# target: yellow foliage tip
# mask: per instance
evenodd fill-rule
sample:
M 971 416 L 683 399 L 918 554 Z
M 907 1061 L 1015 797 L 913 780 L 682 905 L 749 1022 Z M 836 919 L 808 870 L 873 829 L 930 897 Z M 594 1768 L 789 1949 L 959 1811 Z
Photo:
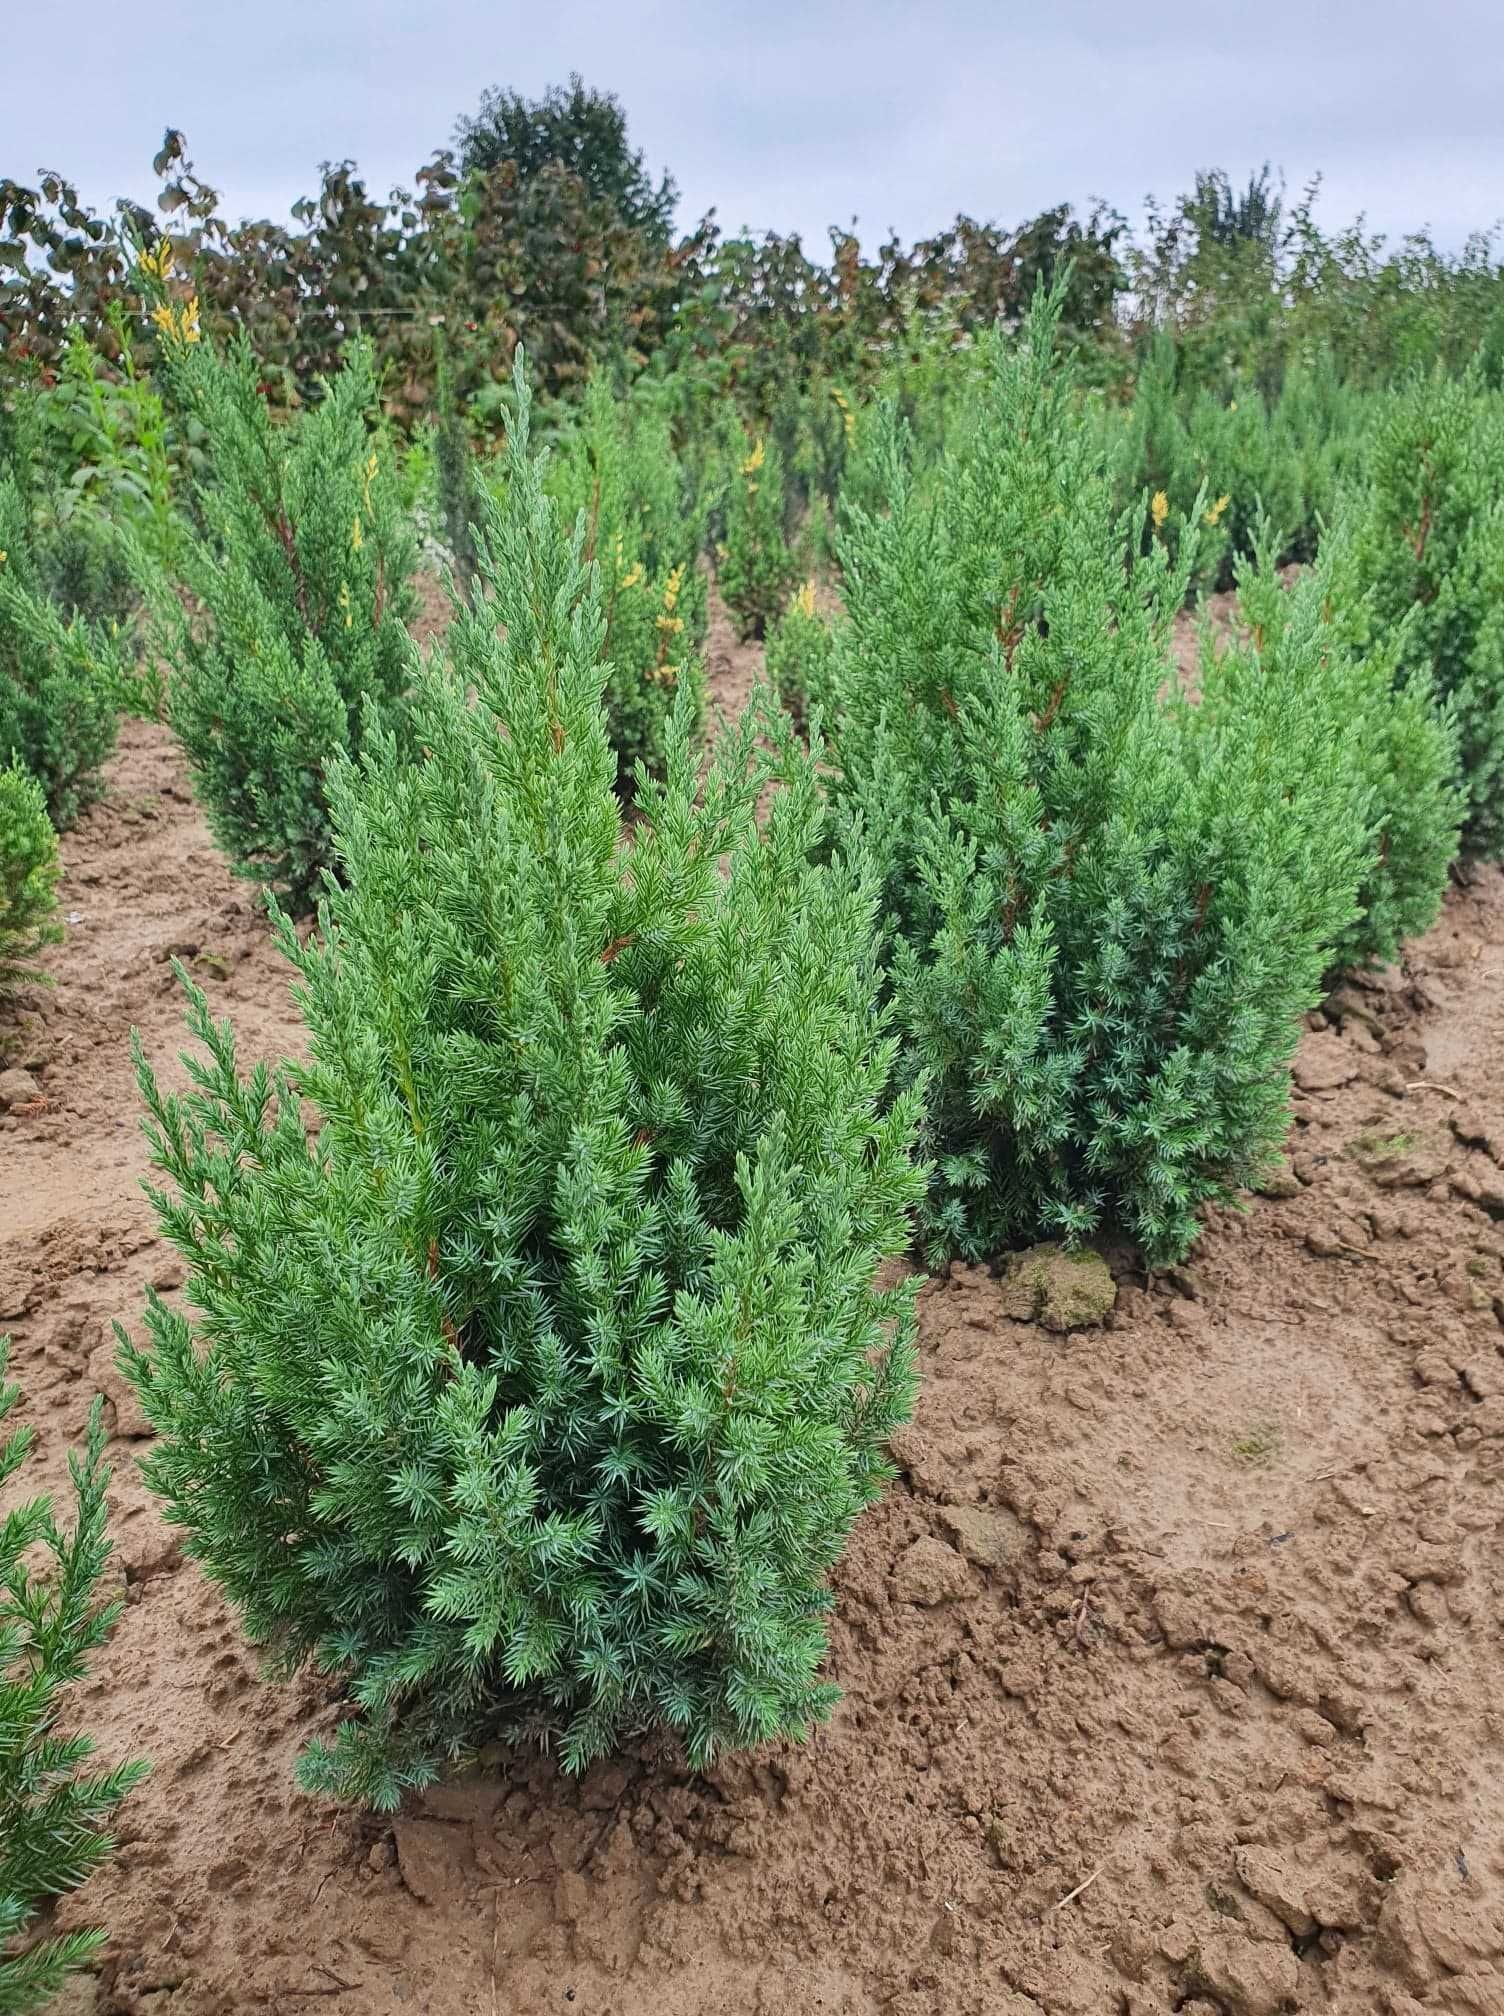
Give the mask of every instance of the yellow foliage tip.
M 158 242 L 155 249 L 141 252 L 139 263 L 140 270 L 149 279 L 160 283 L 165 282 L 173 270 L 174 262 L 173 247 L 164 236 Z
M 815 583 L 813 578 L 806 580 L 793 598 L 792 607 L 802 616 L 807 619 L 813 619 L 815 615 Z
M 1225 493 L 1208 507 L 1204 515 L 1206 526 L 1215 527 L 1219 522 L 1230 502 L 1230 495 Z
M 765 460 L 765 441 L 759 437 L 750 455 L 741 464 L 741 473 L 747 477 L 753 477 L 763 468 Z
M 164 302 L 152 310 L 151 321 L 169 342 L 185 345 L 197 343 L 200 337 L 198 297 L 192 296 L 182 303 Z
M 1156 531 L 1162 529 L 1169 515 L 1169 501 L 1165 491 L 1159 490 L 1154 493 L 1149 511 Z

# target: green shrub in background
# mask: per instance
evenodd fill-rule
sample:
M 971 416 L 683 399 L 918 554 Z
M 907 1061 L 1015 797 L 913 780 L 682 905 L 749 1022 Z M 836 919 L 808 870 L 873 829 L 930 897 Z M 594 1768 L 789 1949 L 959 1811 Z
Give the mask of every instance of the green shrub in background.
M 0 472 L 0 763 L 18 756 L 41 785 L 52 825 L 65 830 L 102 791 L 101 768 L 115 746 L 118 703 L 125 676 L 124 653 L 118 640 L 80 615 L 67 620 L 48 594 L 37 565 L 30 523 L 20 490 L 8 476 Z
M 1308 359 L 1293 360 L 1285 369 L 1278 399 L 1269 410 L 1264 459 L 1269 467 L 1290 472 L 1282 518 L 1271 487 L 1269 514 L 1283 534 L 1283 559 L 1308 563 L 1315 556 L 1326 525 L 1335 519 L 1351 482 L 1363 468 L 1368 449 L 1372 398 L 1343 380 L 1330 353 L 1323 351 Z M 1239 534 L 1239 550 L 1252 553 L 1252 524 Z
M 0 1005 L 19 986 L 44 977 L 36 962 L 46 946 L 59 941 L 63 935 L 56 921 L 56 888 L 60 873 L 57 839 L 47 816 L 45 797 L 38 781 L 25 768 L 14 764 L 0 769 Z
M 784 537 L 784 494 L 781 456 L 776 444 L 761 435 L 748 444 L 737 429 L 733 434 L 724 495 L 724 539 L 717 553 L 717 581 L 740 637 L 762 639 L 769 623 L 781 612 L 794 581 L 795 564 Z
M 1370 488 L 1357 516 L 1340 594 L 1348 604 L 1369 610 L 1373 634 L 1396 636 L 1402 675 L 1430 680 L 1456 720 L 1460 782 L 1466 799 L 1461 849 L 1471 858 L 1504 857 L 1504 500 L 1499 473 L 1504 464 L 1504 406 L 1474 370 L 1455 380 L 1436 373 L 1420 374 L 1377 406 L 1369 464 Z
M 126 549 L 116 530 L 115 515 L 135 509 L 134 494 L 118 483 L 118 402 L 106 399 L 93 350 L 75 333 L 56 381 L 46 388 L 28 382 L 13 387 L 0 407 L 0 477 L 13 483 L 26 529 L 31 586 L 55 604 L 65 620 L 77 616 L 104 627 L 125 622 L 136 600 Z M 102 407 L 109 423 L 102 422 L 95 403 Z
M 1162 333 L 1145 349 L 1127 408 L 1099 407 L 1117 503 L 1127 510 L 1145 493 L 1158 502 L 1143 536 L 1167 544 L 1173 557 L 1180 531 L 1199 509 L 1191 592 L 1230 588 L 1238 560 L 1252 557 L 1260 525 L 1272 524 L 1279 531 L 1278 558 L 1308 561 L 1316 551 L 1322 521 L 1332 515 L 1344 481 L 1360 463 L 1365 443 L 1364 399 L 1342 386 L 1328 358 L 1288 368 L 1279 397 L 1268 402 L 1258 389 L 1234 383 L 1226 392 L 1182 382 L 1182 358 L 1171 338 Z
M 403 622 L 415 605 L 409 581 L 416 561 L 416 532 L 400 504 L 394 458 L 382 453 L 371 422 L 376 394 L 370 350 L 357 343 L 318 405 L 287 424 L 275 424 L 258 387 L 258 369 L 244 340 L 220 357 L 207 344 L 178 340 L 169 352 L 177 398 L 203 427 L 210 474 L 198 488 L 199 525 L 183 542 L 180 571 L 199 608 L 190 615 L 171 583 L 142 559 L 153 602 L 153 648 L 170 666 L 170 717 L 183 742 L 211 830 L 238 872 L 264 883 L 298 908 L 308 907 L 333 856 L 326 779 L 337 756 L 357 752 L 374 728 L 402 737 L 412 653 Z
M 804 553 L 813 564 L 822 564 L 830 557 L 831 513 L 840 495 L 848 451 L 856 435 L 856 408 L 846 389 L 816 369 L 802 379 L 793 373 L 780 382 L 768 425 L 768 439 L 777 447 L 783 475 L 783 539 L 791 551 Z
M 1333 796 L 1346 792 L 1354 821 L 1362 826 L 1365 867 L 1357 890 L 1358 913 L 1330 947 L 1334 970 L 1390 961 L 1436 919 L 1456 851 L 1463 804 L 1455 783 L 1456 739 L 1452 722 L 1424 673 L 1399 677 L 1404 634 L 1373 640 L 1362 611 L 1345 600 L 1343 579 L 1350 575 L 1344 526 L 1330 532 L 1318 561 L 1287 584 L 1277 566 L 1278 543 L 1266 525 L 1254 533 L 1255 561 L 1237 562 L 1238 608 L 1231 633 L 1220 639 L 1203 630 L 1196 703 L 1179 708 L 1188 753 L 1198 765 L 1225 742 L 1249 754 L 1245 719 L 1265 724 L 1251 754 L 1268 782 L 1285 766 L 1284 788 L 1294 797 L 1307 785 L 1311 762 L 1324 762 Z
M 123 1606 L 123 1598 L 98 1603 L 99 1582 L 107 1561 L 105 1433 L 96 1400 L 82 1458 L 69 1457 L 77 1513 L 71 1534 L 59 1530 L 48 1497 L 21 1502 L 0 1523 L 0 2016 L 36 2009 L 103 1945 L 106 1933 L 94 1930 L 41 1939 L 27 1937 L 44 1903 L 78 1887 L 113 1849 L 103 1825 L 148 1769 L 140 1761 L 95 1773 L 83 1770 L 94 1750 L 90 1738 L 59 1733 L 65 1694 L 85 1673 L 89 1654 L 104 1641 Z M 31 1431 L 19 1428 L 0 1438 L 0 1488 L 17 1473 L 31 1446 Z M 9 1340 L 0 1337 L 0 1424 L 15 1409 L 19 1390 L 5 1379 Z M 37 1553 L 51 1556 L 51 1575 L 38 1573 Z
M 982 1256 L 1038 1238 L 1124 1232 L 1156 1263 L 1183 1254 L 1197 1235 L 1200 1207 L 1256 1177 L 1287 1131 L 1288 1061 L 1370 866 L 1361 796 L 1332 741 L 1330 709 L 1289 710 L 1286 681 L 1249 678 L 1241 704 L 1198 723 L 1159 695 L 1175 683 L 1170 634 L 1195 557 L 1190 536 L 1171 565 L 1162 542 L 1128 565 L 1140 529 L 1115 517 L 1093 427 L 1082 416 L 1068 371 L 1052 358 L 1059 295 L 1037 301 L 1018 344 L 990 343 L 990 385 L 963 453 L 949 457 L 929 499 L 910 486 L 900 426 L 889 419 L 885 516 L 851 511 L 843 541 L 847 618 L 837 636 L 834 754 L 844 815 L 861 820 L 883 876 L 893 933 L 891 988 L 912 1074 L 928 1076 L 928 1144 L 936 1166 L 922 1229 L 927 1254 Z
M 687 690 L 696 725 L 703 710 L 703 685 L 698 654 L 706 629 L 706 579 L 698 564 L 705 537 L 705 514 L 674 451 L 667 416 L 650 405 L 615 398 L 603 377 L 588 386 L 577 421 L 549 458 L 547 486 L 570 520 L 584 520 L 584 554 L 599 567 L 608 666 L 604 700 L 610 738 L 618 756 L 619 782 L 629 789 L 639 762 L 660 770 L 681 686 Z
M 434 485 L 440 525 L 462 596 L 470 595 L 475 575 L 473 520 L 478 507 L 476 495 L 477 474 L 466 418 L 457 401 L 447 342 L 441 325 L 434 328 L 435 368 L 435 418 L 431 431 Z
M 832 625 L 817 611 L 814 579 L 806 581 L 768 630 L 765 655 L 768 678 L 778 700 L 801 727 L 806 721 L 812 708 L 828 711 L 834 644 Z
M 604 615 L 595 578 L 528 462 L 526 400 L 520 398 L 502 509 L 489 501 L 481 561 L 495 597 L 459 616 L 416 692 L 417 761 L 381 734 L 331 778 L 342 878 L 306 947 L 284 923 L 281 944 L 299 972 L 311 1063 L 240 1077 L 233 1034 L 191 986 L 191 1025 L 209 1052 L 186 1099 L 162 1093 L 143 1059 L 162 1227 L 187 1261 L 200 1330 L 153 1298 L 150 1350 L 121 1357 L 158 1434 L 144 1467 L 194 1553 L 284 1667 L 311 1660 L 346 1679 L 352 1716 L 302 1764 L 307 1787 L 384 1807 L 491 1738 L 552 1740 L 572 1771 L 635 1730 L 667 1724 L 699 1767 L 722 1747 L 800 1733 L 836 1692 L 820 1679 L 829 1567 L 887 1473 L 884 1442 L 912 1399 L 912 1285 L 878 1291 L 874 1269 L 903 1245 L 922 1180 L 909 1159 L 918 1099 L 887 1092 L 896 1047 L 877 1008 L 876 886 L 867 868 L 812 865 L 824 819 L 816 768 L 776 719 L 743 721 L 700 783 L 686 692 L 667 731 L 663 778 L 644 778 L 633 832 L 624 838 L 603 704 Z M 759 725 L 778 741 L 779 788 L 759 829 L 755 811 L 773 760 L 757 755 Z
M 1102 407 L 1117 506 L 1141 532 L 1141 550 L 1148 553 L 1157 542 L 1175 561 L 1183 531 L 1189 531 L 1193 560 L 1187 574 L 1189 593 L 1216 587 L 1228 554 L 1226 515 L 1232 499 L 1220 482 L 1226 471 L 1220 454 L 1209 456 L 1204 438 L 1195 450 L 1177 382 L 1178 354 L 1172 340 L 1160 334 L 1147 347 L 1138 364 L 1131 400 L 1125 408 Z M 1134 508 L 1144 495 L 1152 500 L 1147 520 Z

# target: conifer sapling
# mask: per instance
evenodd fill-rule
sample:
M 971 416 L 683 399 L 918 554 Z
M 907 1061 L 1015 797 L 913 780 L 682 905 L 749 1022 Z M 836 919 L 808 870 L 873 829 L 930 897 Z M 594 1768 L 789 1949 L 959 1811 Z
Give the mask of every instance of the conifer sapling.
M 698 564 L 705 531 L 704 506 L 694 503 L 664 415 L 613 396 L 603 376 L 596 376 L 588 387 L 575 426 L 550 458 L 545 485 L 565 510 L 566 521 L 580 513 L 585 523 L 584 556 L 598 565 L 605 627 L 604 653 L 609 665 L 604 694 L 608 733 L 618 755 L 619 784 L 629 790 L 640 760 L 654 770 L 662 765 L 667 727 L 686 687 L 697 723 L 703 708 L 703 684 L 698 654 L 707 623 L 706 579 Z
M 171 664 L 170 717 L 188 756 L 212 831 L 238 872 L 264 883 L 299 908 L 311 904 L 332 854 L 327 775 L 338 756 L 359 751 L 366 733 L 379 726 L 402 739 L 411 653 L 403 622 L 414 606 L 409 580 L 416 558 L 416 533 L 401 508 L 393 456 L 383 453 L 371 422 L 376 395 L 371 351 L 358 343 L 316 407 L 283 426 L 273 422 L 248 345 L 241 339 L 221 358 L 205 343 L 168 345 L 177 396 L 203 427 L 212 473 L 196 493 L 203 530 L 183 544 L 180 569 L 202 612 L 190 618 L 170 582 L 143 557 L 141 565 L 155 615 L 154 649 Z
M 106 1933 L 94 1930 L 42 1938 L 28 1937 L 44 1904 L 81 1884 L 112 1850 L 104 1823 L 148 1769 L 141 1761 L 98 1773 L 84 1770 L 95 1746 L 87 1736 L 65 1736 L 59 1729 L 66 1690 L 85 1674 L 88 1655 L 104 1641 L 123 1606 L 120 1600 L 97 1603 L 98 1583 L 107 1561 L 105 1436 L 99 1402 L 95 1401 L 82 1457 L 68 1459 L 77 1508 L 72 1533 L 59 1529 L 47 1496 L 21 1502 L 0 1523 L 0 2016 L 36 2008 L 103 1944 Z M 0 1433 L 0 1488 L 19 1470 L 32 1444 L 30 1429 Z M 18 1388 L 7 1381 L 8 1339 L 0 1338 L 0 1425 L 20 1398 Z M 38 1553 L 51 1557 L 51 1573 L 38 1572 Z
M 830 698 L 830 681 L 834 644 L 831 623 L 817 610 L 815 580 L 806 580 L 768 631 L 765 656 L 768 678 L 779 701 L 799 724 L 805 721 L 812 708 L 827 709 Z
M 504 507 L 488 504 L 478 551 L 483 588 L 417 683 L 415 761 L 382 731 L 329 776 L 339 871 L 307 946 L 282 922 L 309 1036 L 309 1063 L 241 1074 L 234 1036 L 190 985 L 195 1091 L 169 1096 L 141 1059 L 163 1228 L 188 1262 L 197 1323 L 152 1299 L 149 1349 L 121 1354 L 157 1435 L 144 1468 L 197 1557 L 283 1667 L 312 1661 L 344 1679 L 351 1710 L 334 1743 L 309 1747 L 304 1784 L 382 1807 L 491 1738 L 542 1738 L 573 1771 L 638 1730 L 666 1724 L 699 1766 L 724 1747 L 797 1732 L 828 1711 L 835 1690 L 820 1679 L 829 1570 L 856 1515 L 886 1478 L 885 1441 L 912 1401 L 912 1285 L 878 1290 L 874 1269 L 906 1244 L 919 1093 L 889 1091 L 896 1046 L 876 1005 L 875 879 L 859 855 L 812 866 L 824 820 L 815 764 L 778 720 L 744 720 L 698 787 L 687 691 L 668 727 L 661 777 L 638 771 L 636 824 L 624 835 L 604 714 L 600 583 L 539 485 L 520 370 Z M 774 769 L 778 785 L 760 829 L 755 807 Z
M 56 888 L 60 872 L 57 840 L 47 816 L 45 798 L 40 784 L 20 765 L 0 768 L 0 1003 L 19 986 L 44 978 L 36 962 L 47 946 L 60 940 L 63 934 L 56 921 Z
M 1454 380 L 1437 371 L 1415 377 L 1383 402 L 1370 458 L 1370 489 L 1356 518 L 1346 568 L 1346 591 L 1354 606 L 1368 608 L 1372 634 L 1394 640 L 1402 677 L 1422 680 L 1447 705 L 1456 730 L 1458 777 L 1466 801 L 1461 850 L 1472 859 L 1504 859 L 1504 505 L 1498 474 L 1504 451 L 1504 409 L 1497 393 L 1486 392 L 1475 369 Z
M 66 830 L 102 790 L 101 768 L 114 748 L 117 731 L 117 694 L 123 681 L 122 646 L 105 629 L 78 615 L 66 618 L 47 592 L 37 563 L 31 523 L 18 486 L 0 472 L 0 764 L 19 757 L 43 789 L 49 819 L 58 830 Z
M 795 577 L 795 565 L 784 538 L 784 501 L 782 459 L 776 443 L 761 435 L 748 444 L 737 429 L 732 437 L 744 451 L 728 473 L 725 500 L 725 538 L 718 555 L 717 580 L 741 638 L 763 638 L 767 627 L 782 609 Z
M 1334 709 L 1287 709 L 1281 681 L 1249 675 L 1242 702 L 1201 725 L 1159 696 L 1176 681 L 1169 636 L 1194 560 L 1194 521 L 1170 561 L 1164 542 L 1142 539 L 1147 500 L 1127 525 L 1112 510 L 1104 470 L 1066 368 L 1053 355 L 1060 290 L 1036 303 L 1019 343 L 984 343 L 990 374 L 971 435 L 950 455 L 931 493 L 915 491 L 896 415 L 887 418 L 885 515 L 850 510 L 842 549 L 846 611 L 836 653 L 833 746 L 844 817 L 860 821 L 882 868 L 893 933 L 891 985 L 910 1068 L 929 1074 L 928 1127 L 936 1164 L 924 1225 L 926 1251 L 981 1257 L 1038 1239 L 1126 1233 L 1154 1263 L 1182 1256 L 1198 1233 L 1200 1206 L 1258 1177 L 1288 1129 L 1288 1061 L 1372 861 L 1372 831 L 1346 765 L 1333 766 Z

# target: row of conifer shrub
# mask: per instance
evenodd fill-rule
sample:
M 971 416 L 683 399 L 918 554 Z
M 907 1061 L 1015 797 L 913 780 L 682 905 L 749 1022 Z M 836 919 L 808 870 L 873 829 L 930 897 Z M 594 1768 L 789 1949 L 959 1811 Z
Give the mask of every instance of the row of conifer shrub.
M 68 596 L 86 596 L 93 573 L 89 558 L 101 552 L 104 540 L 44 528 L 27 480 L 29 465 L 7 429 L 0 429 L 0 1009 L 20 987 L 43 980 L 42 956 L 58 938 L 56 889 L 60 874 L 57 833 L 69 828 L 102 791 L 102 767 L 114 748 L 128 671 L 117 620 L 91 616 Z
M 658 503 L 620 475 L 645 448 L 601 399 L 550 470 L 530 457 L 522 380 L 505 469 L 482 498 L 475 591 L 427 662 L 405 657 L 399 720 L 376 707 L 319 770 L 327 840 L 314 936 L 277 917 L 309 1031 L 308 1063 L 243 1066 L 232 1031 L 189 984 L 194 1090 L 170 1095 L 139 1055 L 165 1231 L 188 1263 L 191 1318 L 156 1301 L 122 1361 L 158 1434 L 146 1469 L 191 1548 L 281 1667 L 312 1661 L 343 1679 L 349 1718 L 301 1767 L 309 1787 L 383 1806 L 496 1739 L 552 1742 L 571 1770 L 647 1728 L 675 1730 L 691 1758 L 803 1729 L 833 1701 L 821 1677 L 828 1569 L 886 1473 L 885 1441 L 913 1398 L 913 1284 L 879 1290 L 879 1269 L 918 1241 L 928 1256 L 1125 1233 L 1155 1262 L 1185 1253 L 1207 1203 L 1255 1180 L 1284 1138 L 1289 1062 L 1303 1015 L 1338 966 L 1390 957 L 1435 914 L 1475 778 L 1457 737 L 1474 704 L 1420 619 L 1372 582 L 1390 543 L 1418 543 L 1416 509 L 1378 485 L 1329 531 L 1315 565 L 1288 587 L 1271 532 L 1238 567 L 1239 623 L 1181 685 L 1171 646 L 1207 499 L 1180 516 L 1118 505 L 1100 439 L 1055 351 L 1056 301 L 1041 300 L 1020 340 L 983 345 L 972 422 L 920 483 L 902 414 L 888 410 L 867 447 L 883 503 L 847 510 L 839 547 L 844 612 L 831 627 L 802 590 L 769 638 L 774 677 L 808 712 L 807 744 L 770 694 L 725 734 L 701 777 L 696 676 L 674 679 L 624 827 L 609 634 L 628 580 L 659 622 L 684 493 L 672 472 Z M 1421 548 L 1463 600 L 1481 562 L 1447 559 L 1450 519 L 1433 497 Z M 753 445 L 732 466 L 754 483 L 770 463 Z M 1396 464 L 1412 414 L 1393 406 Z M 345 568 L 345 506 L 328 545 Z
M 895 402 L 863 419 L 861 478 L 838 537 L 843 613 L 831 624 L 775 547 L 778 448 L 729 430 L 710 482 L 678 462 L 656 419 L 594 393 L 547 468 L 530 457 L 524 385 L 504 469 L 480 505 L 475 592 L 425 664 L 404 631 L 414 553 L 361 354 L 294 428 L 269 426 L 249 356 L 183 343 L 172 370 L 201 423 L 208 469 L 181 549 L 193 620 L 143 565 L 176 721 L 217 835 L 243 870 L 320 914 L 311 939 L 277 915 L 308 1029 L 308 1063 L 242 1068 L 232 1031 L 189 986 L 194 1089 L 168 1095 L 140 1055 L 165 1231 L 188 1261 L 190 1318 L 155 1301 L 123 1362 L 157 1431 L 148 1477 L 275 1664 L 337 1673 L 350 1714 L 303 1762 L 309 1787 L 381 1806 L 496 1739 L 553 1742 L 570 1769 L 656 1725 L 676 1731 L 691 1758 L 803 1729 L 833 1704 L 822 1669 L 828 1569 L 887 1473 L 886 1440 L 913 1400 L 913 1283 L 879 1289 L 880 1269 L 918 1241 L 927 1257 L 1125 1233 L 1155 1262 L 1185 1252 L 1207 1203 L 1253 1180 L 1280 1144 L 1299 1018 L 1337 967 L 1389 958 L 1433 917 L 1455 849 L 1500 851 L 1500 530 L 1495 402 L 1472 380 L 1417 380 L 1384 402 L 1370 473 L 1293 587 L 1277 571 L 1285 543 L 1254 520 L 1235 568 L 1240 620 L 1181 683 L 1171 641 L 1215 498 L 1122 502 L 1119 475 L 1056 353 L 1053 301 L 1040 302 L 1019 341 L 988 340 L 968 360 L 968 418 L 933 455 Z M 768 624 L 769 695 L 699 763 L 702 536 L 725 545 L 747 630 Z M 35 769 L 0 771 L 16 966 L 45 938 L 55 857 L 45 798 L 79 775 L 34 738 Z M 111 640 L 27 605 L 25 665 L 57 678 Z

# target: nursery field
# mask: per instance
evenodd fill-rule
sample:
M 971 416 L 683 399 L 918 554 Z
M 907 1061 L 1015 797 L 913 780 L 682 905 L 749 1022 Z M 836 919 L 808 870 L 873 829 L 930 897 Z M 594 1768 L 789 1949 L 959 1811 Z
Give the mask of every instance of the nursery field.
M 612 2016 L 1498 2016 L 1504 2009 L 1504 1591 L 1504 262 L 1488 232 L 1453 250 L 1317 226 L 1315 196 L 1212 171 L 1136 230 L 1106 207 L 880 245 L 675 231 L 673 179 L 651 180 L 615 101 L 573 81 L 536 101 L 492 91 L 405 193 L 375 202 L 347 162 L 283 223 L 230 223 L 169 130 L 156 202 L 94 216 L 60 175 L 0 183 L 0 2014 L 336 2010 Z
M 1150 1282 L 1128 1253 L 1112 1255 L 1115 1296 L 1102 1319 L 1063 1333 L 1029 1317 L 1032 1296 L 989 1267 L 956 1264 L 920 1295 L 921 1398 L 894 1446 L 901 1478 L 860 1522 L 836 1574 L 829 1670 L 844 1692 L 829 1728 L 693 1772 L 648 1742 L 570 1782 L 549 1758 L 521 1755 L 411 1798 L 396 1820 L 335 1809 L 294 1789 L 295 1752 L 339 1711 L 326 1683 L 266 1684 L 228 1606 L 183 1554 L 133 1469 L 147 1424 L 113 1365 L 110 1319 L 135 1323 L 148 1282 L 176 1300 L 184 1275 L 138 1189 L 145 1153 L 129 1111 L 129 1028 L 163 1061 L 180 1044 L 180 999 L 167 961 L 183 959 L 255 1057 L 298 1045 L 285 962 L 213 846 L 166 728 L 128 723 L 101 801 L 64 840 L 66 936 L 45 1001 L 0 1122 L 0 1305 L 39 1438 L 38 1480 L 60 1488 L 96 1386 L 111 1394 L 111 1529 L 127 1608 L 78 1697 L 107 1761 L 147 1754 L 153 1771 L 119 1816 L 119 1852 L 61 1912 L 111 1929 L 99 1974 L 74 1980 L 69 2009 L 587 2011 L 599 2016 L 805 2011 L 1099 2016 L 1099 2012 L 1490 2012 L 1504 2005 L 1504 1848 L 1497 1683 L 1504 1642 L 1497 1532 L 1504 1510 L 1504 989 L 1504 874 L 1480 870 L 1403 961 L 1341 991 L 1299 1050 L 1289 1179 L 1211 1220 L 1187 1262 Z M 706 651 L 712 699 L 742 695 L 759 657 L 715 615 Z

